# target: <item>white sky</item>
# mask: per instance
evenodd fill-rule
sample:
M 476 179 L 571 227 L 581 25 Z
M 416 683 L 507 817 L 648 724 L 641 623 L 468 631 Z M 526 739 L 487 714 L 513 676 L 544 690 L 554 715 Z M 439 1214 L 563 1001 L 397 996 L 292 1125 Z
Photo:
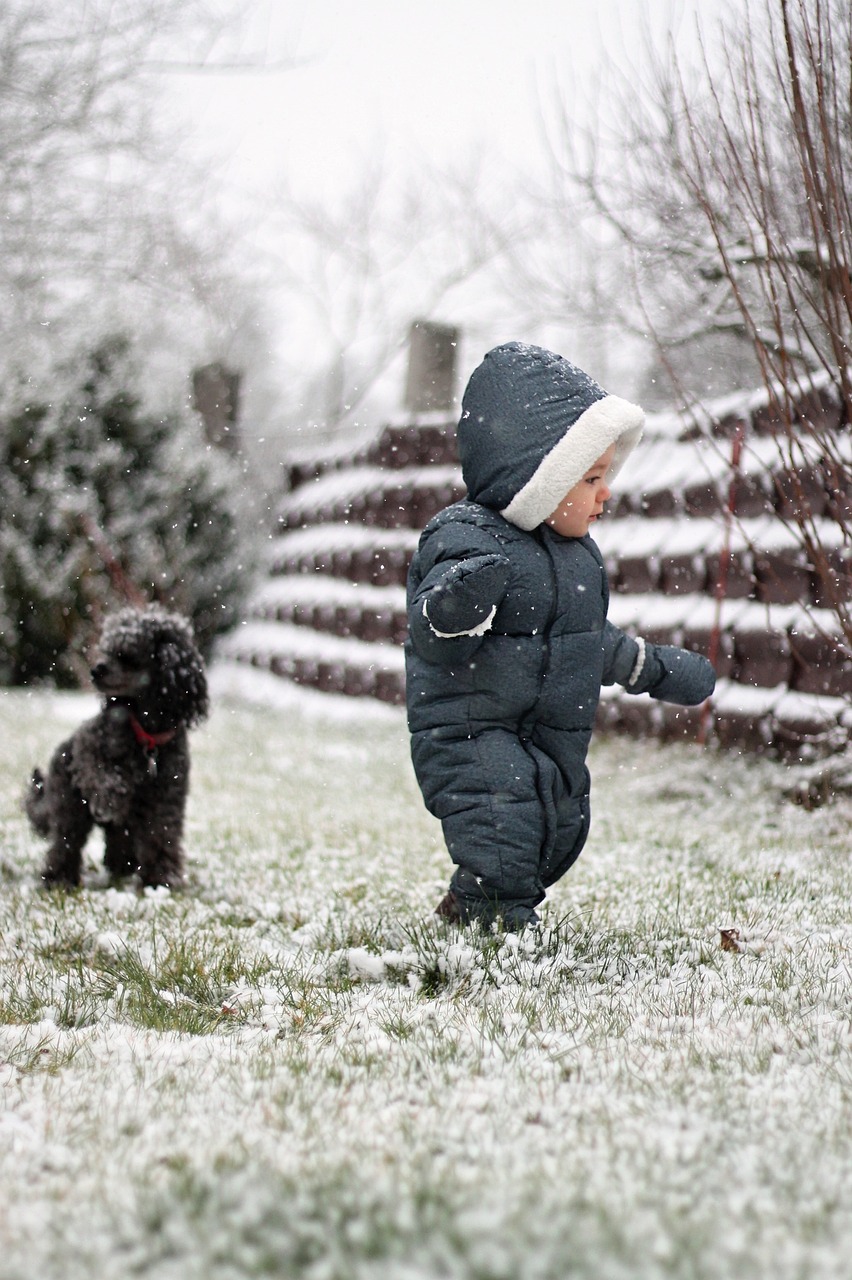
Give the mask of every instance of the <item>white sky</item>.
M 694 42 L 696 17 L 714 17 L 720 0 L 350 0 L 348 0 L 259 0 L 255 21 L 242 49 L 245 54 L 267 47 L 272 58 L 288 52 L 304 61 L 289 70 L 272 73 L 184 77 L 185 100 L 202 146 L 230 156 L 228 175 L 241 186 L 262 187 L 283 172 L 302 194 L 332 190 L 344 175 L 381 146 L 389 156 L 427 157 L 437 163 L 463 161 L 483 143 L 513 164 L 526 161 L 539 143 L 539 103 L 557 80 L 579 108 L 588 98 L 604 49 L 631 73 L 641 73 L 642 31 L 649 26 L 656 44 L 674 35 L 680 47 Z
M 599 76 L 614 61 L 626 76 L 642 76 L 648 35 L 657 47 L 674 38 L 680 61 L 697 47 L 696 23 L 715 27 L 724 0 L 444 0 L 253 0 L 251 24 L 237 53 L 245 59 L 265 52 L 269 60 L 294 59 L 290 69 L 248 74 L 190 74 L 171 79 L 185 120 L 180 130 L 194 133 L 196 152 L 213 160 L 234 207 L 263 212 L 283 176 L 298 198 L 323 198 L 348 189 L 369 161 L 381 155 L 387 173 L 422 161 L 454 169 L 486 152 L 485 178 L 499 178 L 501 163 L 509 172 L 543 170 L 541 107 L 559 86 L 564 101 L 579 118 L 600 100 L 594 92 Z M 290 356 L 300 341 L 313 356 L 319 335 L 297 323 L 294 335 L 292 293 L 281 293 L 290 328 L 272 345 Z M 459 323 L 473 345 L 486 339 L 470 327 L 489 323 L 490 309 L 474 296 L 472 316 L 454 305 L 437 317 Z M 257 243 L 275 251 L 262 220 Z M 512 336 L 548 342 L 550 335 L 512 332 Z M 214 58 L 234 53 L 225 48 L 213 50 Z M 402 385 L 397 371 L 386 385 Z M 743 9 L 749 0 L 727 0 Z M 506 337 L 501 328 L 489 340 Z

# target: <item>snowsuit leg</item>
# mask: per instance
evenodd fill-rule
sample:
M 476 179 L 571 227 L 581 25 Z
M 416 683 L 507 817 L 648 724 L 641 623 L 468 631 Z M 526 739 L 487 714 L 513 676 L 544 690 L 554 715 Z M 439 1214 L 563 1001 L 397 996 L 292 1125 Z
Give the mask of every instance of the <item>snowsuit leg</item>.
M 453 876 L 452 887 L 466 916 L 490 919 L 499 913 L 508 924 L 523 924 L 535 918 L 534 908 L 544 897 L 540 863 L 547 833 L 546 811 L 537 787 L 538 769 L 535 760 L 516 734 L 500 726 L 480 727 L 469 737 L 457 726 L 418 732 L 412 738 L 412 759 L 429 811 L 441 820 L 449 854 L 461 870 Z
M 590 777 L 585 762 L 589 736 L 588 732 L 549 731 L 538 726 L 526 746 L 536 765 L 537 789 L 544 811 L 546 832 L 541 854 L 540 875 L 546 889 L 563 877 L 579 856 L 586 842 L 590 826 Z

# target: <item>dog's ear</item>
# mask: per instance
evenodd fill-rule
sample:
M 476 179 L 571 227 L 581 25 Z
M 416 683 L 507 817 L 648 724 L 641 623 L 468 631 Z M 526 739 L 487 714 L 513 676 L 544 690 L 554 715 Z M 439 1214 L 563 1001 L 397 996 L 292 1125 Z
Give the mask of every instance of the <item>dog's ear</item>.
M 159 647 L 158 654 L 162 692 L 180 713 L 180 719 L 189 727 L 201 721 L 207 716 L 209 709 L 207 681 L 203 660 L 194 645 L 167 640 Z

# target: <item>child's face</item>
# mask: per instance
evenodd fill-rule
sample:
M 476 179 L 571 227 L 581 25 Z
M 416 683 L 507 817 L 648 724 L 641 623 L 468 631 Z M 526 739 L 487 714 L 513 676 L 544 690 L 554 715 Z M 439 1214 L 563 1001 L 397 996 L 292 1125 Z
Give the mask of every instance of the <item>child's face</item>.
M 579 538 L 585 536 L 594 522 L 602 513 L 604 504 L 612 494 L 606 482 L 606 476 L 613 462 L 616 448 L 614 443 L 601 456 L 578 483 L 568 491 L 561 503 L 545 522 L 562 536 Z

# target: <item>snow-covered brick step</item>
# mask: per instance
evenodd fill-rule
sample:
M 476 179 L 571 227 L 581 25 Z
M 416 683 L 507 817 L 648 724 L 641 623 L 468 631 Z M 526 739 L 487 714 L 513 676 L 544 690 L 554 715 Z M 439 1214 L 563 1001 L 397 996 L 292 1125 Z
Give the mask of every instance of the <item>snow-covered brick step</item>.
M 389 423 L 365 452 L 365 461 L 391 469 L 395 469 L 407 466 L 448 465 L 457 463 L 456 434 L 456 421 L 448 419 L 445 413 L 416 416 L 414 422 L 409 418 Z
M 286 653 L 325 661 L 350 662 L 373 666 L 378 669 L 392 671 L 402 670 L 404 666 L 404 655 L 398 647 L 379 644 L 369 644 L 355 640 L 323 635 L 283 623 L 259 621 L 244 624 L 222 640 L 221 657 L 230 658 L 250 652 L 269 660 Z
M 851 726 L 847 699 L 790 691 L 783 683 L 773 690 L 752 688 L 732 681 L 721 681 L 714 692 L 712 721 L 714 737 L 724 746 L 742 745 L 748 749 L 771 748 L 778 752 L 797 755 L 803 758 L 835 748 L 845 739 Z
M 287 532 L 270 540 L 268 556 L 270 567 L 274 567 L 276 561 L 286 555 L 315 555 L 324 549 L 356 548 L 405 549 L 413 554 L 420 536 L 418 531 L 405 529 L 376 529 L 356 524 L 330 523 L 321 528 L 311 527 Z
M 454 415 L 449 415 L 447 410 L 441 409 L 412 413 L 407 410 L 389 414 L 386 430 L 401 430 L 426 433 L 439 429 L 447 431 L 455 431 L 455 426 L 458 416 L 458 409 Z
M 459 483 L 462 474 L 458 467 L 404 467 L 397 471 L 389 472 L 383 467 L 368 467 L 364 466 L 345 471 L 335 471 L 303 486 L 299 493 L 289 494 L 282 505 L 285 510 L 310 506 L 324 507 L 327 503 L 351 500 L 366 489 L 396 490 L 402 485 L 425 485 L 438 489 L 442 485 Z
M 709 655 L 712 636 L 716 635 L 715 666 L 719 677 L 734 677 L 747 686 L 773 687 L 782 683 L 804 693 L 842 696 L 852 689 L 852 655 L 843 638 L 837 616 L 828 610 L 809 610 L 801 605 L 769 605 L 747 600 L 725 600 L 718 603 L 708 596 L 694 595 L 670 596 L 651 594 L 612 595 L 609 616 L 616 625 L 656 642 L 677 644 Z
M 851 689 L 852 656 L 844 639 L 836 615 L 825 610 L 807 610 L 799 604 L 767 607 L 749 601 L 731 627 L 729 636 L 730 666 L 719 669 L 722 675 L 735 675 L 740 684 L 769 686 L 781 683 L 798 692 L 841 697 Z
M 805 507 L 809 516 L 822 516 L 833 503 L 822 467 L 824 450 L 820 437 L 825 430 L 832 433 L 832 452 L 847 462 L 852 461 L 852 438 L 837 431 L 839 406 L 830 388 L 810 388 L 803 392 L 803 413 L 807 425 L 794 424 L 789 431 L 765 431 L 769 409 L 766 391 L 724 398 L 709 406 L 698 426 L 675 414 L 651 415 L 647 420 L 642 446 L 631 455 L 619 476 L 612 509 L 622 514 L 637 512 L 653 517 L 681 512 L 701 516 L 719 511 L 728 499 L 732 478 L 735 509 L 742 518 L 773 512 L 787 519 Z M 732 426 L 737 421 L 747 425 L 735 477 L 732 465 Z M 727 424 L 721 432 L 715 428 L 719 424 Z
M 836 615 L 830 610 L 810 609 L 799 603 L 788 605 L 771 605 L 744 599 L 725 599 L 719 602 L 707 594 L 666 595 L 657 593 L 639 594 L 616 594 L 611 595 L 608 617 L 618 626 L 644 634 L 651 630 L 665 630 L 673 633 L 685 629 L 706 630 L 718 625 L 721 630 L 734 630 L 742 632 L 782 632 L 797 636 L 813 636 L 840 637 L 840 625 Z
M 797 726 L 812 724 L 822 724 L 827 727 L 838 725 L 846 729 L 852 728 L 852 710 L 846 698 L 813 695 L 793 690 L 786 690 L 773 709 L 773 713 L 779 725 L 793 729 Z
M 852 663 L 828 603 L 852 585 L 850 561 L 831 515 L 836 499 L 826 491 L 818 456 L 805 430 L 796 442 L 798 469 L 792 481 L 786 475 L 790 441 L 765 390 L 718 399 L 703 414 L 649 416 L 643 442 L 618 477 L 617 491 L 595 533 L 611 574 L 613 621 L 649 638 L 705 652 L 713 644 L 722 700 L 716 737 L 739 745 L 766 745 L 766 734 L 796 733 L 793 710 L 803 723 L 817 722 L 809 698 L 843 700 L 852 686 Z M 403 669 L 384 670 L 390 653 L 401 663 L 401 642 L 405 635 L 404 582 L 421 530 L 434 511 L 463 493 L 452 421 L 443 413 L 402 418 L 344 448 L 333 447 L 293 460 L 302 483 L 292 489 L 280 508 L 286 528 L 269 546 L 270 581 L 251 603 L 252 625 L 280 626 L 276 642 L 243 628 L 243 660 L 321 687 L 372 693 L 377 677 L 397 680 L 391 697 L 401 698 Z M 602 707 L 615 707 L 620 724 L 675 737 L 698 730 L 700 712 L 617 696 L 602 699 Z M 828 591 L 809 563 L 793 516 L 804 501 L 817 520 L 816 532 L 827 548 L 833 580 Z M 838 412 L 829 388 L 816 381 L 803 388 L 802 418 L 831 431 Z M 737 516 L 728 531 L 721 508 L 731 489 L 734 428 L 745 425 L 745 444 L 733 486 Z M 725 704 L 725 685 L 743 689 L 770 711 L 757 713 Z M 726 600 L 717 608 L 714 598 L 722 554 L 728 550 Z M 852 457 L 852 434 L 835 437 L 835 447 Z M 778 687 L 796 698 L 775 714 Z M 360 661 L 371 646 L 382 651 L 381 664 Z M 356 652 L 328 646 L 358 644 Z
M 803 548 L 797 531 L 774 517 L 735 521 L 727 533 L 721 519 L 643 518 L 634 516 L 600 521 L 594 536 L 604 554 L 613 590 L 633 594 L 648 592 L 713 594 L 725 545 L 729 551 L 726 592 L 731 597 L 752 597 L 769 604 L 825 605 L 826 593 Z M 837 523 L 826 519 L 813 521 L 815 535 L 823 540 L 838 586 L 848 594 L 852 589 L 849 558 Z
M 313 526 L 281 535 L 270 542 L 268 565 L 271 573 L 326 573 L 354 582 L 372 583 L 376 585 L 405 585 L 408 565 L 419 541 L 419 531 L 406 529 L 384 529 L 353 524 L 329 524 Z
M 595 525 L 594 538 L 605 557 L 618 558 L 695 554 L 702 551 L 718 554 L 725 542 L 726 526 L 722 518 L 697 518 L 647 519 L 637 516 L 621 518 L 605 518 Z M 773 517 L 733 520 L 727 533 L 732 552 L 755 550 L 769 552 L 802 551 L 799 530 Z M 815 522 L 814 532 L 825 548 L 839 548 L 843 543 L 842 532 L 833 520 L 824 519 Z
M 683 510 L 683 490 L 697 480 L 712 482 L 724 472 L 726 463 L 718 455 L 717 442 L 703 442 L 696 444 L 678 444 L 667 439 L 650 439 L 646 436 L 640 448 L 634 450 L 619 473 L 615 486 L 616 500 L 623 493 L 640 499 L 644 495 L 670 491 L 672 495 L 672 508 L 678 510 Z
M 360 583 L 351 583 L 325 575 L 298 574 L 277 576 L 264 583 L 252 599 L 252 607 L 265 612 L 283 604 L 297 603 L 309 606 L 335 604 L 365 608 L 388 609 L 405 608 L 405 589 L 397 586 L 378 587 Z
M 641 447 L 632 453 L 619 474 L 617 482 L 618 491 L 652 493 L 668 488 L 680 493 L 697 482 L 729 482 L 732 466 L 732 446 L 729 440 L 707 437 L 693 441 L 679 442 L 664 438 L 657 438 L 646 432 Z M 789 441 L 765 437 L 749 437 L 742 448 L 739 464 L 739 472 L 746 477 L 761 475 L 775 476 L 789 469 Z M 821 456 L 820 443 L 807 434 L 798 433 L 795 445 L 798 466 L 818 465 Z M 839 438 L 838 444 L 847 460 L 852 451 L 850 443 Z
M 758 602 L 738 602 L 744 605 L 736 620 L 737 630 L 755 630 L 785 631 L 793 635 L 806 636 L 815 635 L 840 636 L 840 625 L 836 614 L 830 610 L 804 607 L 801 603 L 786 605 L 765 605 Z
M 843 743 L 851 727 L 849 703 L 843 698 L 825 697 L 789 691 L 785 685 L 768 688 L 754 688 L 731 681 L 720 680 L 709 706 L 685 708 L 658 702 L 646 695 L 634 696 L 627 694 L 617 686 L 604 687 L 598 713 L 598 727 L 640 736 L 651 735 L 667 739 L 695 739 L 702 730 L 707 739 L 727 748 L 772 752 L 804 760 L 831 751 Z
M 374 696 L 385 702 L 400 703 L 404 700 L 404 655 L 401 646 L 359 641 L 321 633 L 302 627 L 275 622 L 248 622 L 223 639 L 217 650 L 217 657 L 224 661 L 241 662 L 270 671 L 276 675 L 325 690 L 359 696 Z
M 284 499 L 279 510 L 279 523 L 286 528 L 296 528 L 308 524 L 353 520 L 370 525 L 420 529 L 438 511 L 464 495 L 465 489 L 458 466 L 404 467 L 393 471 L 372 467 L 359 467 L 322 476 L 313 482 L 302 486 Z
M 365 428 L 347 435 L 345 443 L 338 441 L 289 450 L 285 468 L 288 489 L 294 489 L 315 479 L 319 476 L 331 471 L 348 469 L 362 461 L 367 451 L 375 442 L 375 429 Z
M 748 610 L 752 602 L 741 600 L 725 600 L 718 606 L 712 597 L 700 594 L 667 595 L 659 593 L 625 594 L 615 593 L 611 595 L 608 616 L 615 625 L 652 639 L 658 634 L 679 637 L 685 629 L 709 632 L 718 623 L 721 630 L 730 630 Z M 765 620 L 767 611 L 765 606 L 753 605 Z
M 285 496 L 281 505 L 281 512 L 296 511 L 301 507 L 311 504 L 319 507 L 342 500 L 350 499 L 364 487 L 373 484 L 380 484 L 387 473 L 378 467 L 358 466 L 350 466 L 343 469 L 322 473 L 303 484 L 294 492 Z
M 661 436 L 673 441 L 687 441 L 697 432 L 704 436 L 716 433 L 727 434 L 734 423 L 741 422 L 758 434 L 776 429 L 773 395 L 780 404 L 785 402 L 787 390 L 778 383 L 772 395 L 766 387 L 734 392 L 715 398 L 702 406 L 696 406 L 687 413 L 668 412 L 649 415 L 646 421 L 645 436 Z M 800 416 L 815 423 L 820 429 L 833 431 L 840 423 L 840 398 L 830 373 L 822 371 L 802 376 L 794 392 Z
M 393 469 L 409 466 L 452 465 L 456 463 L 455 420 L 448 421 L 445 414 L 432 414 L 427 422 L 425 415 L 410 416 L 391 422 L 377 432 L 373 430 L 361 431 L 347 438 L 346 444 L 335 443 L 294 451 L 289 455 L 287 469 L 288 488 L 293 490 L 330 472 L 345 470 L 363 465 Z
M 403 643 L 407 628 L 405 589 L 401 586 L 374 586 L 363 583 L 353 583 L 324 574 L 285 574 L 271 579 L 256 593 L 249 605 L 249 617 L 281 621 L 372 642 Z

